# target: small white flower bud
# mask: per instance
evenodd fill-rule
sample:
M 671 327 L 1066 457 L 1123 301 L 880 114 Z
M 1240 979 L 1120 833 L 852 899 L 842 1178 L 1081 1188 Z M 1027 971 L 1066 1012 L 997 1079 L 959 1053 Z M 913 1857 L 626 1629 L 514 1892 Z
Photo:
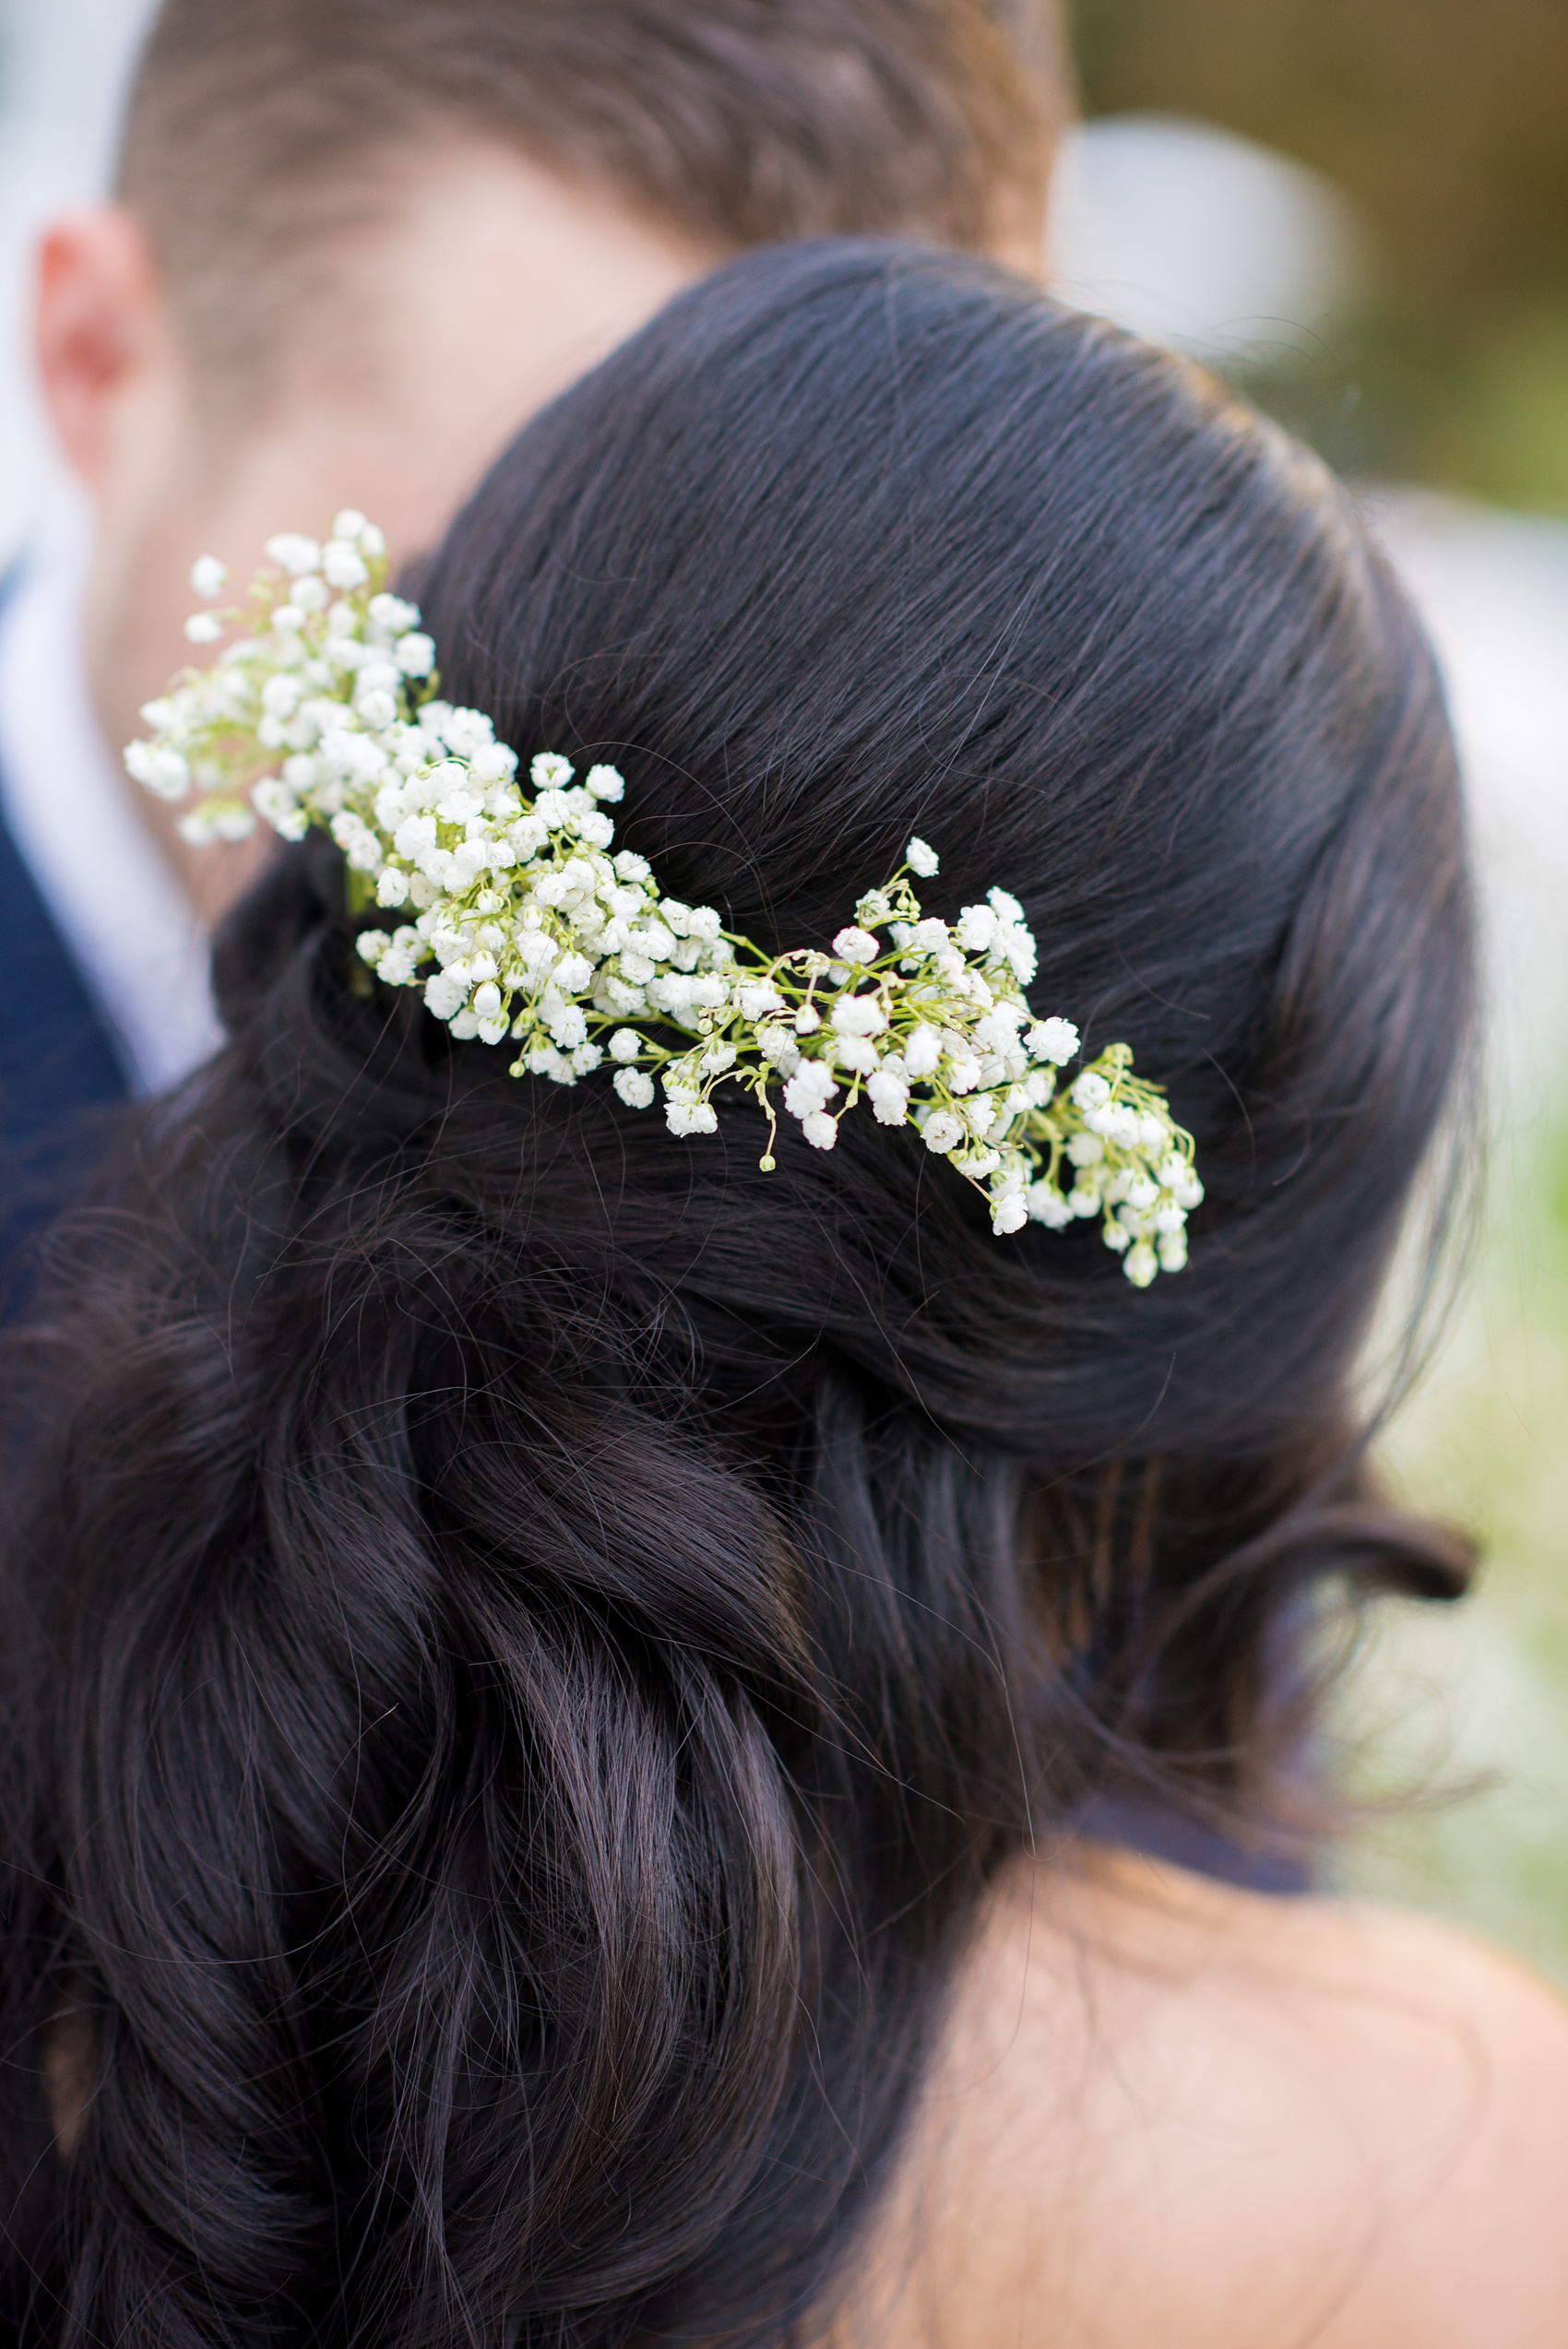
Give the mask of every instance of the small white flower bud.
M 910 1077 L 919 1080 L 933 1074 L 941 1061 L 943 1047 L 941 1036 L 937 1028 L 923 1023 L 915 1028 L 904 1049 L 904 1060 Z
M 676 1098 L 667 1099 L 666 1119 L 670 1133 L 682 1137 L 717 1132 L 717 1114 L 710 1105 L 699 1101 L 695 1103 Z
M 825 1108 L 826 1103 L 837 1094 L 839 1088 L 827 1067 L 818 1061 L 803 1062 L 783 1088 L 785 1106 L 790 1114 L 801 1120 Z
M 776 989 L 766 983 L 755 983 L 742 986 L 738 991 L 738 1006 L 743 1017 L 753 1021 L 760 1020 L 771 1013 L 781 1011 L 785 1008 L 784 999 Z
M 422 995 L 425 1004 L 434 1016 L 444 1021 L 450 1020 L 467 1000 L 468 989 L 466 976 L 455 971 L 443 969 L 435 973 L 425 983 Z
M 410 632 L 399 636 L 393 647 L 394 658 L 400 671 L 407 676 L 419 678 L 429 675 L 434 665 L 435 650 L 434 640 L 427 635 L 421 632 Z
M 1027 929 L 1015 925 L 1001 925 L 998 930 L 994 950 L 1000 954 L 1020 984 L 1026 986 L 1032 982 L 1038 967 L 1038 952 L 1032 935 Z
M 1034 1060 L 1064 1065 L 1079 1050 L 1079 1032 L 1073 1023 L 1060 1017 L 1052 1017 L 1030 1026 L 1023 1039 L 1025 1047 Z
M 206 599 L 213 599 L 220 593 L 229 576 L 227 566 L 212 554 L 203 554 L 193 564 L 190 574 L 190 585 L 194 593 Z
M 885 1067 L 870 1076 L 866 1088 L 867 1097 L 871 1100 L 877 1121 L 888 1125 L 900 1125 L 908 1115 L 909 1091 L 907 1084 Z
M 127 771 L 133 778 L 162 799 L 172 801 L 184 797 L 190 786 L 190 772 L 186 760 L 180 752 L 169 747 L 138 741 L 127 745 L 124 756 Z
M 940 861 L 938 855 L 923 839 L 914 836 L 909 842 L 906 851 L 906 863 L 918 877 L 932 878 L 938 872 Z
M 834 1004 L 831 1014 L 831 1026 L 839 1035 L 867 1038 L 881 1033 L 888 1025 L 887 1015 L 879 998 L 873 994 L 843 998 Z
M 926 1120 L 921 1129 L 922 1137 L 928 1149 L 938 1154 L 947 1154 L 965 1139 L 965 1128 L 957 1117 L 947 1111 L 937 1111 Z
M 329 586 L 342 593 L 350 592 L 368 583 L 369 572 L 356 547 L 348 540 L 336 538 L 328 542 L 323 552 L 322 571 Z
M 554 1043 L 564 1050 L 569 1050 L 587 1041 L 587 1024 L 585 1012 L 578 1003 L 564 1003 L 546 1016 L 546 1024 Z
M 321 563 L 321 549 L 315 540 L 297 533 L 280 533 L 266 541 L 265 551 L 268 558 L 291 575 L 299 576 L 319 570 Z
M 1146 1287 L 1155 1277 L 1159 1265 L 1155 1251 L 1146 1240 L 1141 1240 L 1128 1250 L 1123 1269 L 1129 1281 L 1138 1287 Z
M 224 623 L 216 613 L 200 612 L 192 615 L 185 621 L 184 632 L 188 642 L 200 645 L 214 643 L 220 639 L 224 633 Z
M 1074 1219 L 1074 1212 L 1069 1204 L 1051 1182 L 1041 1180 L 1031 1185 L 1027 1193 L 1028 1211 L 1031 1218 L 1046 1225 L 1048 1228 L 1061 1229 Z
M 869 931 L 852 924 L 840 931 L 833 939 L 833 951 L 841 961 L 853 967 L 861 967 L 875 962 L 881 950 L 878 940 Z
M 1017 1050 L 1017 1028 L 1027 1013 L 1023 1005 L 1010 1001 L 997 1004 L 980 1018 L 974 1028 L 974 1039 L 987 1054 L 1003 1055 Z
M 442 741 L 459 759 L 473 759 L 496 740 L 496 730 L 481 709 L 450 709 L 442 718 Z
M 554 967 L 553 976 L 554 983 L 564 993 L 576 994 L 587 988 L 592 980 L 594 966 L 588 956 L 576 950 L 567 950 Z
M 958 943 L 966 952 L 983 953 L 991 947 L 995 938 L 998 925 L 996 916 L 989 906 L 970 906 L 963 908 L 954 932 Z
M 333 521 L 332 537 L 336 540 L 357 540 L 367 526 L 367 517 L 359 509 L 346 508 L 339 511 Z

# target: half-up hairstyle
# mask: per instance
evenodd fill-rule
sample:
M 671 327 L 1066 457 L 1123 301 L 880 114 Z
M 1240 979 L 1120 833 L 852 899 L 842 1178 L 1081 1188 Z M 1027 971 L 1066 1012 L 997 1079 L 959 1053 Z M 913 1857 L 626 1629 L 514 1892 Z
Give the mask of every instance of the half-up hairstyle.
M 1443 1593 L 1460 1572 L 1454 1546 L 1377 1505 L 1348 1384 L 1384 1266 L 1468 1032 L 1471 919 L 1453 752 L 1431 658 L 1389 571 L 1318 464 L 1186 367 L 968 261 L 847 242 L 753 255 L 685 296 L 523 433 L 481 488 L 420 583 L 450 699 L 485 709 L 517 750 L 614 761 L 628 777 L 620 840 L 757 942 L 824 942 L 918 831 L 942 852 L 933 911 L 1005 885 L 1040 941 L 1037 1006 L 1130 1042 L 1196 1140 L 1206 1189 L 1187 1271 L 1136 1294 L 1091 1230 L 993 1237 L 983 1204 L 911 1134 L 850 1118 L 830 1155 L 785 1127 L 771 1176 L 755 1109 L 722 1096 L 718 1134 L 682 1143 L 609 1086 L 508 1078 L 505 1050 L 452 1040 L 410 994 L 376 989 L 354 951 L 339 854 L 318 836 L 284 854 L 225 928 L 215 966 L 230 1045 L 178 1098 L 141 1113 L 102 1208 L 58 1235 L 47 1302 L 17 1348 L 10 1441 L 30 1467 L 6 1548 L 3 2008 L 18 2103 L 65 2007 L 90 2018 L 89 2094 L 61 2153 L 44 2132 L 11 2218 L 9 2337 L 55 2349 L 601 2349 L 810 2340 L 889 2174 L 982 1892 L 1013 1855 L 1067 1836 L 1094 1800 L 1134 1794 L 1248 1828 L 1267 1814 L 1280 1738 L 1279 1657 L 1324 1578 Z

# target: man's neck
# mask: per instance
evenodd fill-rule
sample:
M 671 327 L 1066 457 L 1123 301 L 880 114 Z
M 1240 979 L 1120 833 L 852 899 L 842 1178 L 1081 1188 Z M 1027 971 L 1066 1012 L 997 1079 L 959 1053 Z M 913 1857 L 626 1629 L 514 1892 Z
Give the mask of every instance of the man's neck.
M 0 616 L 0 802 L 18 848 L 73 961 L 119 1044 L 125 1066 L 139 1090 L 160 1091 L 206 1057 L 220 1039 L 208 989 L 208 943 L 202 925 L 139 818 L 128 784 L 100 738 L 83 677 L 80 613 L 92 528 L 90 512 L 65 502 L 50 516 Z

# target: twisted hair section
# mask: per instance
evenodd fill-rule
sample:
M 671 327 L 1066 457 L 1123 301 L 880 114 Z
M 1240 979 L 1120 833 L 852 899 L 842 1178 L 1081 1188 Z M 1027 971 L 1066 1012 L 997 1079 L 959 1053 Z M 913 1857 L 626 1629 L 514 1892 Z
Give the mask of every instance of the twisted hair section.
M 1040 941 L 1039 1000 L 1068 993 L 1095 1036 L 1125 1036 L 1196 1138 L 1207 1181 L 1189 1271 L 1138 1295 L 1091 1233 L 992 1235 L 982 1202 L 931 1175 L 918 1136 L 866 1124 L 826 1155 L 786 1131 L 768 1177 L 745 1099 L 683 1148 L 604 1087 L 526 1084 L 365 974 L 329 841 L 288 849 L 221 935 L 215 971 L 231 1044 L 178 1099 L 139 1112 L 99 1205 L 59 1229 L 31 1323 L 13 1336 L 3 1655 L 4 2010 L 10 2096 L 6 2322 L 29 2349 L 613 2347 L 666 2339 L 776 2345 L 812 2339 L 893 2170 L 985 1887 L 1018 1853 L 1048 1851 L 1109 1794 L 1258 1824 L 1300 1720 L 1288 1663 L 1324 1583 L 1452 1590 L 1463 1553 L 1378 1502 L 1349 1381 L 1380 1275 L 1462 1056 L 1469 1006 L 1469 908 L 1452 753 L 1429 655 L 1342 495 L 1310 461 L 1187 371 L 980 267 L 876 243 L 756 255 L 695 291 L 528 430 L 478 492 L 421 587 L 453 699 L 486 709 L 508 741 L 622 765 L 629 843 L 746 936 L 809 940 L 913 832 L 941 838 L 955 904 L 1000 873 Z M 65 2005 L 90 2022 L 89 2086 L 61 2157 L 36 2079 Z

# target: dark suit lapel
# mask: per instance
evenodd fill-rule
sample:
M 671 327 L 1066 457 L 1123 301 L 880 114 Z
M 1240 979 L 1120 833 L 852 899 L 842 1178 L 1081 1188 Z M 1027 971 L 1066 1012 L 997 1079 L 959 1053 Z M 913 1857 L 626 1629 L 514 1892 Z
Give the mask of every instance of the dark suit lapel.
M 22 1303 L 31 1284 L 25 1241 L 65 1204 L 101 1164 L 113 1109 L 130 1097 L 126 1076 L 114 1040 L 7 825 L 0 813 L 0 1321 Z M 0 610 L 13 582 L 0 582 Z
M 87 1108 L 127 1097 L 128 1086 L 109 1032 L 8 828 L 0 818 L 0 1147 L 7 1151 Z

